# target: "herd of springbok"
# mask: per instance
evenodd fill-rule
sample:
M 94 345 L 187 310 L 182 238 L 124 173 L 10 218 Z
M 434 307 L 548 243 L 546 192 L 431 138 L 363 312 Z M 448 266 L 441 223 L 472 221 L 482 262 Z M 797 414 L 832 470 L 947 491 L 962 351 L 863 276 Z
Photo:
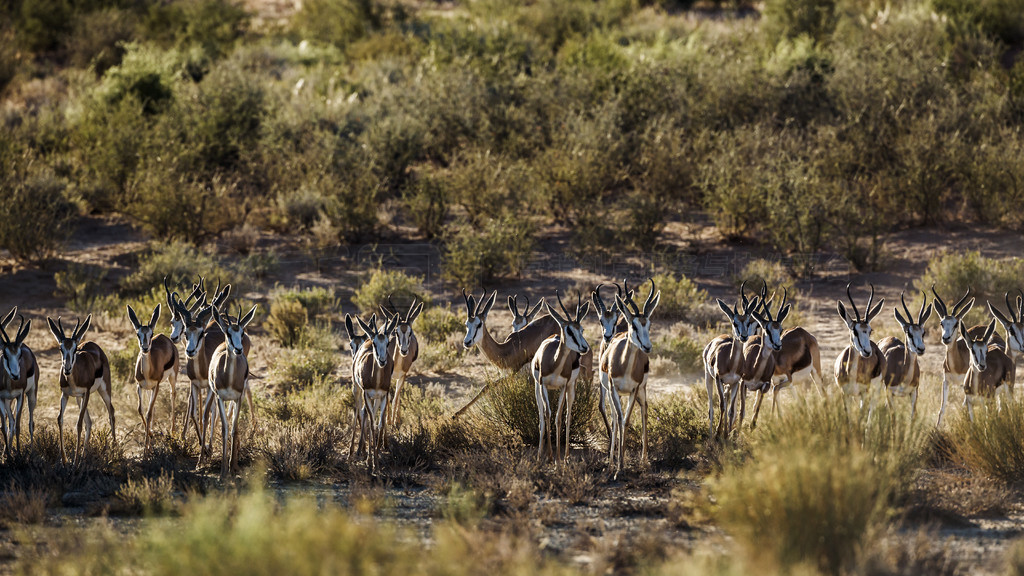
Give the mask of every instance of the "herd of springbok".
M 498 295 L 463 295 L 467 313 L 464 347 L 477 346 L 492 364 L 508 374 L 527 369 L 534 382 L 539 424 L 538 459 L 567 459 L 576 383 L 582 374 L 585 385 L 593 381 L 593 349 L 584 337 L 583 322 L 594 304 L 602 338 L 597 353 L 599 409 L 608 439 L 609 464 L 617 476 L 623 467 L 626 430 L 635 405 L 640 407 L 642 460 L 647 459 L 647 384 L 652 350 L 651 319 L 662 297 L 652 279 L 647 299 L 639 306 L 627 283 L 615 284 L 611 300 L 606 300 L 599 284 L 586 301 L 578 294 L 574 309 L 556 292 L 557 309 L 543 299 L 520 312 L 517 295 L 507 299 L 513 318 L 512 331 L 501 343 L 493 338 L 485 323 Z M 913 316 L 901 294 L 901 306 L 893 309 L 905 338 L 886 337 L 876 344 L 871 338 L 871 321 L 880 313 L 885 299 L 875 302 L 873 285 L 862 314 L 847 286 L 850 309 L 840 300 L 836 309 L 849 330 L 851 343 L 836 358 L 833 375 L 844 395 L 874 405 L 879 396 L 889 405 L 893 396 L 909 397 L 914 416 L 921 372 L 917 358 L 924 353 L 924 325 L 934 309 L 939 317 L 945 351 L 941 402 L 937 425 L 941 425 L 948 397 L 950 375 L 964 376 L 965 406 L 972 420 L 976 404 L 1013 393 L 1015 357 L 1024 349 L 1024 293 L 1007 301 L 1007 314 L 990 302 L 991 322 L 968 328 L 961 321 L 976 302 L 969 291 L 950 308 L 933 288 L 934 299 Z M 133 374 L 138 386 L 138 412 L 145 428 L 144 455 L 151 449 L 154 404 L 162 382 L 167 381 L 171 396 L 170 435 L 176 434 L 176 383 L 180 368 L 178 342 L 185 339 L 185 370 L 191 385 L 180 437 L 185 438 L 191 423 L 199 443 L 199 467 L 212 450 L 213 432 L 211 421 L 215 402 L 222 432 L 221 477 L 236 469 L 239 450 L 238 420 L 244 398 L 256 423 L 249 381 L 250 338 L 245 332 L 257 309 L 231 316 L 224 311 L 231 286 L 217 287 L 209 300 L 202 278 L 184 299 L 163 283 L 172 326 L 169 336 L 155 333 L 162 305 L 158 303 L 147 322 L 142 322 L 130 305 L 126 311 L 136 333 L 139 351 Z M 736 305 L 716 300 L 731 325 L 731 333 L 714 337 L 703 349 L 704 378 L 708 399 L 708 427 L 711 438 L 727 437 L 742 427 L 748 391 L 757 393 L 750 428 L 755 427 L 762 400 L 771 391 L 773 413 L 780 410 L 778 391 L 806 378 L 824 395 L 818 340 L 803 327 L 782 328 L 792 306 L 785 290 L 777 306 L 764 283 L 758 293 L 749 298 L 742 285 Z M 368 459 L 371 470 L 377 469 L 388 425 L 400 425 L 400 392 L 420 349 L 412 326 L 424 305 L 414 300 L 406 311 L 399 310 L 390 299 L 369 319 L 344 315 L 352 359 L 353 424 L 349 455 Z M 83 340 L 91 324 L 91 315 L 67 333 L 60 318 L 46 320 L 61 352 L 59 434 L 63 462 L 67 462 L 63 434 L 63 415 L 70 396 L 80 405 L 73 465 L 80 463 L 92 429 L 87 403 L 94 392 L 106 405 L 112 435 L 116 438 L 109 361 L 97 343 Z M 21 414 L 27 402 L 32 442 L 39 370 L 34 354 L 24 342 L 32 324 L 14 309 L 0 320 L 1 369 L 0 374 L 0 421 L 7 454 L 20 445 Z M 21 320 L 14 340 L 6 331 L 16 315 Z M 997 319 L 1008 333 L 1005 340 L 994 332 Z M 558 396 L 552 420 L 552 393 Z M 715 423 L 716 396 L 720 417 Z

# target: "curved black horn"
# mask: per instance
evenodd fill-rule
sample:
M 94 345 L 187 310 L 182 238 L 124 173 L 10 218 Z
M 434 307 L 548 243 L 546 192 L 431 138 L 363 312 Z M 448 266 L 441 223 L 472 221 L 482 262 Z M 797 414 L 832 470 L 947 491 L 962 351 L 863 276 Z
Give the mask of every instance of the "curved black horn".
M 870 314 L 872 305 L 873 304 L 874 290 L 873 283 L 869 283 L 870 288 L 870 292 L 868 302 L 865 311 L 865 315 Z M 865 319 L 866 321 L 866 316 Z
M 937 310 L 942 316 L 946 316 L 948 311 L 947 310 L 945 303 L 938 294 L 933 283 L 931 287 L 931 290 L 935 299 L 934 301 L 936 305 Z
M 912 320 L 913 318 L 906 304 L 905 300 L 905 296 L 903 291 L 901 291 L 901 303 L 905 313 L 908 322 Z M 923 308 L 922 311 L 923 313 Z
M 960 307 L 965 304 L 971 294 L 971 287 L 969 286 L 966 292 L 962 298 L 954 305 L 951 311 L 951 315 L 958 316 L 959 310 Z
M 643 315 L 645 316 L 648 314 L 650 305 L 654 298 L 656 290 L 656 286 L 652 276 L 650 279 L 651 289 L 649 294 L 645 302 L 643 310 Z
M 564 305 L 560 297 L 560 292 L 556 288 L 555 292 L 557 301 L 563 313 L 567 319 L 571 317 Z
M 846 291 L 854 313 L 855 319 L 859 323 L 861 320 L 860 314 L 857 308 L 851 293 L 851 286 L 849 282 L 846 287 Z

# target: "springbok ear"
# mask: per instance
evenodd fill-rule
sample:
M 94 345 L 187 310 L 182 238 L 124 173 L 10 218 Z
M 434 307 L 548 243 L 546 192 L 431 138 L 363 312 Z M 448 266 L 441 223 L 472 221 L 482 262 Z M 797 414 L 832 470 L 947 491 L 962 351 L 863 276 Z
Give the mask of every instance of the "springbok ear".
M 882 298 L 868 311 L 864 321 L 870 323 L 878 314 L 881 310 L 886 299 Z
M 545 301 L 543 297 L 532 307 L 532 309 L 527 312 L 526 319 L 527 323 L 532 322 L 537 315 L 541 309 Z
M 990 312 L 1004 327 L 1004 328 L 1008 328 L 1008 325 L 1012 322 L 1004 316 L 1001 311 L 990 302 L 987 302 L 987 306 Z
M 158 303 L 154 310 L 149 323 L 149 327 L 154 330 L 155 328 L 161 313 L 161 304 Z
M 376 333 L 376 327 L 374 326 L 372 327 L 357 316 L 356 320 L 364 333 L 368 336 L 372 334 Z
M 200 325 L 205 325 L 213 315 L 213 307 L 211 306 L 205 308 L 199 312 L 196 316 L 196 323 Z
M 590 302 L 584 302 L 584 303 L 581 309 L 581 313 L 577 317 L 576 322 L 580 322 L 588 315 L 590 308 Z
M 553 318 L 560 327 L 564 326 L 567 322 L 567 320 L 561 317 L 549 304 L 545 302 L 544 306 L 549 315 Z
M 776 320 L 780 325 L 785 319 L 788 315 L 791 309 L 792 305 L 787 303 L 782 308 L 777 315 Z
M 497 293 L 496 289 L 491 295 L 485 302 L 480 316 L 486 318 L 494 304 L 496 300 Z
M 634 316 L 628 305 L 625 300 L 617 294 L 614 295 L 615 306 L 623 317 L 627 319 L 628 322 L 631 322 Z
M 841 301 L 837 301 L 837 309 L 838 313 L 848 326 L 852 326 L 853 322 L 852 322 L 844 305 Z
M 345 323 L 346 331 L 348 335 L 350 340 L 354 340 L 356 337 L 355 331 L 351 316 L 348 312 L 345 315 Z
M 970 311 L 975 303 L 975 298 L 973 297 L 963 305 L 960 309 L 955 311 L 955 315 L 957 319 L 962 320 L 965 315 Z
M 894 316 L 897 321 L 901 327 L 905 330 L 908 323 L 908 321 L 904 319 L 902 315 L 897 308 L 894 307 Z
M 592 301 L 597 311 L 602 314 L 607 310 L 597 291 L 596 290 L 592 292 Z
M 518 315 L 518 311 L 516 305 L 515 299 L 511 294 L 507 298 L 507 302 L 509 310 L 514 314 L 512 315 Z
M 731 319 L 736 315 L 725 302 L 720 299 L 715 298 L 720 309 Z
M 16 314 L 18 309 L 15 305 L 0 321 L 0 326 L 5 330 Z
M 659 289 L 651 301 L 649 305 L 649 309 L 645 307 L 644 314 L 645 312 L 645 316 L 650 317 L 658 306 L 660 302 L 661 295 L 661 291 Z
M 127 313 L 130 321 L 135 329 L 137 330 L 141 325 L 134 310 L 130 305 L 126 305 Z
M 961 336 L 965 342 L 969 345 L 973 341 L 964 323 L 960 322 L 959 327 Z
M 58 327 L 58 326 L 51 317 L 47 317 L 48 326 L 53 336 L 54 336 L 58 343 L 62 342 L 64 336 L 62 331 Z
M 422 311 L 425 304 L 421 301 L 416 306 L 410 314 L 407 321 L 410 324 L 412 324 Z
M 89 314 L 79 329 L 75 332 L 74 337 L 75 341 L 80 341 L 84 336 L 89 329 L 91 325 L 91 314 Z
M 24 341 L 28 334 L 30 330 L 32 320 L 30 319 L 25 322 L 24 327 L 20 329 L 16 338 L 16 344 L 20 346 Z
M 994 331 L 996 323 L 996 319 L 992 319 L 989 323 L 982 340 L 986 343 L 988 343 Z
M 239 321 L 240 327 L 244 330 L 247 325 L 252 321 L 257 310 L 258 305 L 254 304 L 250 311 L 242 317 Z
M 932 308 L 933 308 L 932 304 L 928 304 L 923 313 L 919 322 L 919 325 L 923 326 L 930 316 L 932 312 Z

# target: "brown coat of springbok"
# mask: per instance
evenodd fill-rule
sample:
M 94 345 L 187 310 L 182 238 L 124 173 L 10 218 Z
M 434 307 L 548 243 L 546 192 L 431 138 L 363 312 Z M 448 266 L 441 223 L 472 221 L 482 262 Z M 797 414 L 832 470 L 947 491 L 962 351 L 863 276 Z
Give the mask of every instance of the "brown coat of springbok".
M 91 418 L 88 411 L 88 403 L 92 393 L 98 393 L 106 406 L 110 421 L 111 437 L 116 440 L 115 414 L 111 399 L 111 382 L 109 361 L 101 348 L 93 341 L 82 343 L 82 339 L 91 325 L 91 314 L 82 324 L 77 323 L 70 337 L 66 335 L 59 317 L 56 322 L 48 317 L 47 321 L 51 332 L 59 345 L 62 361 L 59 383 L 61 391 L 60 411 L 58 417 L 58 428 L 62 462 L 67 463 L 65 444 L 63 440 L 63 420 L 67 402 L 70 397 L 74 397 L 79 405 L 80 411 L 77 426 L 77 437 L 73 465 L 76 466 L 80 463 L 91 435 Z M 82 439 L 83 427 L 85 431 L 85 440 Z
M 30 444 L 34 438 L 34 413 L 38 388 L 37 384 L 39 371 L 36 359 L 30 348 L 23 343 L 30 330 L 31 320 L 27 321 L 19 315 L 20 322 L 16 337 L 11 341 L 5 329 L 17 311 L 16 306 L 0 323 L 0 338 L 2 338 L 2 357 L 3 371 L 0 383 L 0 410 L 3 414 L 4 425 L 5 451 L 10 455 L 11 441 L 16 441 L 20 451 L 20 431 L 21 415 L 27 400 L 29 415 L 29 426 Z M 12 404 L 16 401 L 16 409 L 12 409 Z
M 170 436 L 174 435 L 175 428 L 176 392 L 176 382 L 179 366 L 179 352 L 169 337 L 162 334 L 155 334 L 155 328 L 161 312 L 161 305 L 157 304 L 148 323 L 144 324 L 140 322 L 134 310 L 130 305 L 126 306 L 129 318 L 136 333 L 140 351 L 135 366 L 134 377 L 137 383 L 138 411 L 145 428 L 144 456 L 149 453 L 151 442 L 153 412 L 161 381 L 167 379 L 171 397 L 170 424 Z M 143 412 L 144 392 L 149 392 L 150 396 L 147 411 Z

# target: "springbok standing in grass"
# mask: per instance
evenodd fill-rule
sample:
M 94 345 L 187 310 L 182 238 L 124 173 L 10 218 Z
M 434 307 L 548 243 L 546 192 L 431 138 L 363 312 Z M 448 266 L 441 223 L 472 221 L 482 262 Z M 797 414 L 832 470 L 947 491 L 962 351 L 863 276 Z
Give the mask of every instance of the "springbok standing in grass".
M 1024 291 L 1019 293 L 1014 306 L 1011 302 L 1008 293 L 1004 293 L 1004 298 L 1007 305 L 1008 314 L 1004 315 L 998 308 L 990 302 L 987 303 L 990 311 L 1004 328 L 1007 334 L 1004 351 L 1014 363 L 1024 351 Z
M 63 420 L 68 398 L 73 397 L 77 400 L 80 410 L 77 426 L 77 436 L 73 465 L 77 466 L 84 455 L 86 446 L 91 436 L 91 418 L 88 411 L 89 398 L 93 392 L 98 393 L 106 406 L 110 422 L 111 436 L 116 442 L 115 414 L 111 399 L 111 382 L 109 362 L 103 350 L 93 341 L 82 343 L 82 339 L 91 325 L 91 314 L 82 324 L 77 323 L 70 337 L 65 334 L 60 317 L 55 323 L 51 318 L 47 318 L 49 328 L 59 346 L 62 358 L 62 364 L 59 382 L 61 392 L 60 411 L 58 417 L 59 442 L 61 450 L 62 462 L 67 463 L 65 444 L 63 440 Z M 82 440 L 83 424 L 85 431 L 85 441 Z
M 175 302 L 177 296 L 176 292 L 171 291 L 166 277 L 162 280 L 165 291 L 165 301 L 168 309 L 171 315 L 171 331 L 168 337 L 173 344 L 177 344 L 180 340 L 185 328 L 185 323 L 184 319 L 178 312 Z M 193 315 L 196 314 L 204 298 L 204 286 L 205 280 L 201 277 L 199 282 L 193 285 L 191 292 L 182 303 L 184 307 L 190 311 Z
M 716 301 L 732 325 L 732 335 L 720 335 L 711 340 L 703 349 L 704 379 L 708 397 L 709 437 L 719 437 L 727 430 L 731 430 L 735 413 L 735 402 L 741 380 L 744 359 L 743 346 L 754 332 L 756 321 L 752 313 L 758 308 L 761 299 L 757 296 L 747 300 L 744 294 L 742 312 L 735 307 L 731 308 L 720 299 Z M 716 390 L 719 398 L 720 416 L 717 431 L 714 422 L 714 402 Z M 729 424 L 726 429 L 726 409 L 727 403 Z M 729 386 L 728 399 L 725 386 Z
M 622 471 L 626 428 L 635 403 L 640 404 L 642 421 L 642 461 L 647 462 L 647 393 L 646 388 L 649 371 L 649 355 L 652 350 L 650 334 L 651 323 L 650 318 L 660 301 L 661 292 L 657 291 L 652 278 L 651 290 L 641 312 L 633 302 L 627 302 L 616 293 L 615 305 L 626 320 L 628 327 L 626 333 L 616 335 L 602 353 L 599 364 L 600 380 L 603 391 L 609 398 L 614 411 L 611 421 L 611 440 L 609 444 L 609 466 L 615 466 L 614 478 Z M 627 398 L 625 411 L 620 400 L 622 396 Z
M 757 393 L 751 425 L 751 429 L 755 428 L 762 401 L 768 388 L 772 388 L 773 398 L 772 414 L 777 410 L 777 397 L 780 387 L 773 385 L 773 379 L 776 373 L 777 358 L 782 349 L 782 323 L 789 313 L 792 305 L 787 302 L 788 292 L 784 292 L 783 300 L 776 316 L 772 317 L 770 297 L 766 299 L 766 287 L 762 290 L 761 303 L 762 313 L 751 311 L 751 315 L 759 325 L 762 334 L 750 337 L 743 347 L 742 386 L 740 392 L 740 413 L 737 428 L 741 428 L 745 415 L 745 408 L 747 392 L 752 391 Z
M 352 435 L 350 443 L 349 458 L 354 454 L 362 455 L 364 451 L 364 436 L 361 424 L 361 415 L 363 404 L 363 395 L 358 386 L 353 371 L 352 385 L 352 395 L 354 416 L 353 421 Z M 352 316 L 346 312 L 345 317 L 346 331 L 349 338 L 349 346 L 352 359 L 352 368 L 354 372 L 355 360 L 358 352 L 363 343 L 369 340 L 367 333 L 356 329 Z M 357 453 L 354 452 L 355 448 L 356 434 L 356 429 L 360 429 L 360 442 Z M 376 314 L 372 314 L 368 324 L 376 329 L 377 320 Z
M 4 426 L 5 451 L 9 457 L 12 442 L 16 441 L 20 452 L 20 428 L 21 416 L 26 400 L 28 405 L 30 444 L 34 439 L 34 412 L 37 394 L 38 366 L 35 356 L 29 347 L 23 344 L 31 326 L 31 320 L 27 321 L 19 315 L 20 323 L 15 339 L 11 341 L 5 329 L 18 310 L 15 306 L 0 323 L 0 336 L 2 347 L 2 358 L 3 372 L 0 384 L 0 410 L 3 416 Z M 16 409 L 12 411 L 12 405 L 16 401 Z
M 980 404 L 995 396 L 999 407 L 1000 397 L 1005 394 L 1012 394 L 1015 376 L 1013 362 L 1009 357 L 998 345 L 991 342 L 996 320 L 992 319 L 980 337 L 974 337 L 962 323 L 960 329 L 961 336 L 970 348 L 970 366 L 964 381 L 965 397 L 969 418 L 973 421 L 975 404 Z
M 967 374 L 971 364 L 971 354 L 970 347 L 967 341 L 960 337 L 960 329 L 963 319 L 973 306 L 975 302 L 974 298 L 970 296 L 971 288 L 949 309 L 932 285 L 932 291 L 935 298 L 933 302 L 942 330 L 941 339 L 946 348 L 943 364 L 942 391 L 940 408 L 937 420 L 936 427 L 940 426 L 944 415 L 948 398 L 950 375 L 960 376 Z M 972 338 L 978 338 L 986 332 L 987 325 L 977 325 L 970 328 L 968 332 Z M 991 336 L 991 342 L 1002 347 L 1006 344 L 998 334 L 994 332 Z
M 151 444 L 151 433 L 153 414 L 161 380 L 167 380 L 171 396 L 170 435 L 174 436 L 176 419 L 176 382 L 179 366 L 179 352 L 169 337 L 161 334 L 155 334 L 155 329 L 162 307 L 159 303 L 154 310 L 148 324 L 141 323 L 131 305 L 126 306 L 129 318 L 135 330 L 140 350 L 135 366 L 134 377 L 137 383 L 138 411 L 145 428 L 144 455 L 148 455 Z M 144 392 L 150 392 L 147 412 L 143 413 L 143 400 Z
M 203 412 L 208 415 L 214 401 L 217 403 L 218 413 L 222 426 L 222 455 L 221 480 L 226 479 L 229 471 L 236 471 L 239 448 L 239 434 L 238 423 L 242 400 L 248 393 L 249 364 L 243 342 L 245 329 L 254 317 L 257 308 L 255 304 L 248 313 L 242 316 L 239 308 L 240 317 L 236 322 L 221 314 L 216 305 L 212 307 L 213 319 L 224 334 L 224 341 L 219 345 L 210 358 L 208 377 L 209 390 Z M 200 450 L 197 468 L 201 466 L 204 452 Z M 207 422 L 202 424 L 205 431 Z
M 535 393 L 539 416 L 539 435 L 538 460 L 543 459 L 545 443 L 551 457 L 551 409 L 549 392 L 561 390 L 555 414 L 555 459 L 567 460 L 570 444 L 571 424 L 576 382 L 580 372 L 580 360 L 582 355 L 588 353 L 590 348 L 584 337 L 581 322 L 589 312 L 590 302 L 580 304 L 579 297 L 574 317 L 568 313 L 556 289 L 556 297 L 564 318 L 548 305 L 544 304 L 546 311 L 559 325 L 561 333 L 544 340 L 531 361 L 531 370 L 535 384 Z M 565 452 L 561 456 L 561 428 L 563 409 L 565 416 Z
M 418 357 L 419 347 L 418 340 L 412 328 L 412 324 L 421 312 L 423 307 L 423 302 L 416 303 L 415 297 L 404 317 L 395 307 L 389 294 L 388 302 L 391 307 L 390 311 L 380 307 L 386 322 L 393 318 L 397 319 L 395 334 L 397 345 L 393 356 L 394 370 L 393 377 L 395 381 L 394 392 L 390 415 L 391 423 L 397 428 L 400 424 L 400 396 L 403 385 L 410 371 L 413 364 Z
M 358 415 L 360 434 L 359 444 L 361 449 L 364 437 L 369 430 L 369 448 L 371 472 L 376 472 L 384 440 L 386 414 L 394 367 L 394 344 L 391 340 L 391 335 L 398 322 L 398 318 L 394 317 L 386 322 L 382 330 L 357 318 L 360 327 L 368 337 L 360 346 L 353 361 L 353 389 L 362 397 L 361 406 Z
M 911 396 L 911 419 L 915 417 L 920 378 L 920 371 L 918 358 L 925 353 L 924 332 L 924 324 L 931 315 L 932 305 L 927 303 L 927 296 L 923 298 L 921 308 L 915 322 L 906 304 L 904 295 L 901 291 L 901 303 L 906 317 L 902 315 L 898 308 L 894 307 L 894 315 L 905 335 L 905 342 L 895 337 L 886 337 L 879 342 L 878 347 L 884 359 L 882 381 L 883 385 L 888 392 L 886 402 L 891 403 L 891 396 Z
M 603 355 L 604 351 L 616 334 L 625 333 L 628 328 L 626 322 L 621 320 L 622 317 L 613 299 L 610 305 L 605 303 L 600 295 L 600 291 L 604 284 L 599 284 L 592 293 L 592 300 L 598 313 L 597 317 L 602 330 L 602 338 L 598 355 L 599 360 Z M 599 408 L 608 438 L 611 439 L 611 429 L 607 414 L 607 396 L 603 387 L 598 382 L 599 402 Z M 613 284 L 618 295 L 624 298 L 627 303 L 633 302 L 634 291 L 624 292 L 622 287 Z
M 463 289 L 463 296 L 467 306 L 466 333 L 463 346 L 468 349 L 476 345 L 492 364 L 504 372 L 513 373 L 518 372 L 531 360 L 543 341 L 547 338 L 560 332 L 557 322 L 549 316 L 540 317 L 519 331 L 511 333 L 504 342 L 499 343 L 493 339 L 486 327 L 487 317 L 496 300 L 497 292 L 493 292 L 488 298 L 485 292 L 478 303 L 475 296 L 469 295 Z M 477 395 L 454 414 L 453 418 L 458 417 L 477 401 L 490 388 L 487 383 Z M 588 370 L 588 363 L 592 363 L 592 359 L 589 355 L 584 358 L 582 368 L 585 374 Z
M 871 339 L 872 330 L 870 323 L 880 311 L 884 303 L 884 298 L 872 306 L 874 290 L 872 285 L 864 317 L 861 316 L 852 297 L 848 283 L 847 293 L 853 312 L 853 317 L 848 313 L 842 301 L 837 301 L 837 310 L 850 331 L 851 345 L 844 348 L 836 359 L 834 369 L 837 383 L 846 395 L 861 397 L 860 404 L 863 405 L 863 394 L 873 395 L 874 391 L 874 384 L 882 378 L 884 360 L 878 347 Z
M 512 295 L 508 297 L 508 305 L 509 309 L 513 315 L 513 319 L 511 327 L 511 332 L 518 332 L 522 330 L 531 322 L 532 322 L 545 303 L 544 297 L 531 308 L 529 304 L 529 298 L 524 296 L 525 304 L 522 313 L 519 312 L 518 305 L 518 295 Z

